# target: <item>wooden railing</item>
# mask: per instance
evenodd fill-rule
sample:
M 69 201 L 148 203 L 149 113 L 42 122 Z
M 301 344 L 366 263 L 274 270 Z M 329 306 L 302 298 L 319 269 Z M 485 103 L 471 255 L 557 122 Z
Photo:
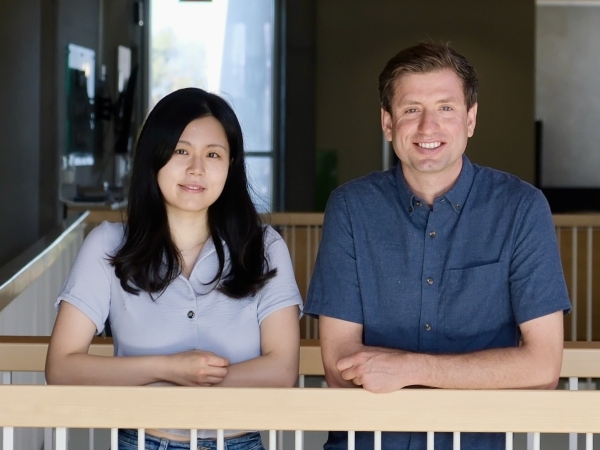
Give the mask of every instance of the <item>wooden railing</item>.
M 593 433 L 600 433 L 600 392 L 536 391 L 497 391 L 403 390 L 384 395 L 372 394 L 360 389 L 281 389 L 153 387 L 0 386 L 0 424 L 3 428 L 4 450 L 13 450 L 13 427 L 55 427 L 57 450 L 66 450 L 66 428 L 111 428 L 111 448 L 117 448 L 116 428 L 134 428 L 141 432 L 149 428 L 209 429 L 218 430 L 217 449 L 223 449 L 223 429 L 269 430 L 268 450 L 276 450 L 275 430 L 296 430 L 296 450 L 302 449 L 302 432 L 312 430 L 337 430 L 349 432 L 350 450 L 354 449 L 354 431 L 375 431 L 375 450 L 381 449 L 381 431 L 410 431 L 427 433 L 427 450 L 433 449 L 434 432 L 454 432 L 456 443 L 460 444 L 460 432 L 507 432 L 507 449 L 512 449 L 513 433 L 533 432 L 533 450 L 540 449 L 540 433 L 586 433 L 586 449 L 592 449 Z
M 114 428 L 112 439 L 116 439 L 116 427 L 139 428 L 162 428 L 316 430 L 428 431 L 432 440 L 434 432 L 509 432 L 508 440 L 512 440 L 512 433 L 530 433 L 530 449 L 539 448 L 540 433 L 569 433 L 570 449 L 577 449 L 577 433 L 586 433 L 586 449 L 592 449 L 592 433 L 600 433 L 600 391 L 569 392 L 531 391 L 471 391 L 409 390 L 387 395 L 373 395 L 360 390 L 268 389 L 246 389 L 164 388 L 8 386 L 0 388 L 0 425 L 6 427 L 57 427 L 57 450 L 66 439 L 62 428 Z M 0 337 L 0 371 L 4 371 L 3 383 L 11 383 L 6 374 L 15 371 L 43 371 L 49 337 Z M 561 377 L 569 379 L 569 389 L 578 389 L 578 378 L 600 378 L 600 343 L 565 343 Z M 317 340 L 302 340 L 300 376 L 323 376 L 323 368 Z M 110 357 L 113 351 L 111 339 L 95 338 L 89 353 Z M 9 428 L 4 434 L 5 443 L 3 450 L 9 450 L 12 433 Z M 260 404 L 261 414 L 251 413 Z M 272 440 L 269 447 L 274 449 L 276 440 Z M 301 432 L 296 441 L 302 443 Z

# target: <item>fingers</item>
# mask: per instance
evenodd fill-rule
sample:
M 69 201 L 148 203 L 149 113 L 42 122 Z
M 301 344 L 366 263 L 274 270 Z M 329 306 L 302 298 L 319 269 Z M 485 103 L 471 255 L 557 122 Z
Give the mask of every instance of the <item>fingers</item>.
M 210 352 L 200 352 L 203 353 L 204 359 L 203 363 L 209 366 L 220 367 L 225 367 L 229 366 L 229 360 Z

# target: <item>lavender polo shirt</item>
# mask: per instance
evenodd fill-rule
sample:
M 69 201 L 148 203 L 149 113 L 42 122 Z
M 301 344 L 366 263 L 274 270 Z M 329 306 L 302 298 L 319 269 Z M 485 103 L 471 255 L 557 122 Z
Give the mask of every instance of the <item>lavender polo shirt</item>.
M 277 273 L 256 295 L 241 299 L 233 299 L 214 289 L 215 285 L 205 286 L 215 275 L 218 268 L 218 259 L 212 238 L 205 244 L 188 280 L 182 274 L 172 282 L 161 296 L 154 300 L 144 291 L 137 296 L 124 292 L 106 256 L 114 254 L 122 243 L 124 225 L 104 222 L 92 230 L 84 242 L 56 303 L 57 308 L 61 301 L 67 301 L 79 309 L 95 323 L 98 334 L 103 330 L 106 319 L 110 320 L 116 356 L 165 355 L 197 349 L 212 352 L 228 359 L 233 364 L 261 356 L 260 327 L 262 320 L 274 312 L 289 306 L 302 306 L 302 301 L 296 282 L 287 246 L 276 230 L 268 227 L 265 234 L 266 250 L 270 268 L 277 268 Z M 214 437 L 217 433 L 199 431 L 198 438 Z

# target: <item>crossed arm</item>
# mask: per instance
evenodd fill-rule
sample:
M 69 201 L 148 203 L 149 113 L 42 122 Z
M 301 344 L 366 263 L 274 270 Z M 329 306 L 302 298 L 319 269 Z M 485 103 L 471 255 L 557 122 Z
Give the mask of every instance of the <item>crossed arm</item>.
M 196 350 L 168 355 L 120 357 L 103 357 L 88 354 L 89 347 L 96 330 L 94 323 L 79 309 L 67 302 L 62 301 L 49 346 L 46 365 L 46 377 L 49 384 L 104 385 L 144 385 L 156 382 L 169 382 L 177 385 L 192 386 L 245 386 L 262 387 L 293 386 L 298 377 L 299 341 L 298 308 L 294 306 L 284 308 L 269 315 L 261 322 L 261 357 L 231 365 L 227 359 L 210 352 Z
M 492 389 L 525 388 L 555 389 L 558 381 L 562 361 L 563 339 L 563 312 L 559 311 L 521 324 L 522 342 L 521 347 L 485 350 L 473 353 L 449 355 L 436 355 L 408 352 L 399 350 L 364 346 L 362 342 L 363 325 L 323 316 L 319 317 L 322 354 L 327 383 L 331 387 L 362 387 L 373 392 L 392 392 L 408 386 L 424 386 L 455 389 Z

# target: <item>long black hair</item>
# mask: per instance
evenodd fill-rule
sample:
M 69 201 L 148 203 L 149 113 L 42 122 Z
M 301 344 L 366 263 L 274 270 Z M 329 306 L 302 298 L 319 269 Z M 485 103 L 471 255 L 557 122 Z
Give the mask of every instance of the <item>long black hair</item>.
M 230 151 L 230 164 L 225 184 L 221 195 L 208 209 L 208 227 L 214 243 L 219 262 L 219 268 L 214 278 L 209 284 L 219 280 L 218 289 L 234 299 L 256 294 L 275 273 L 277 269 L 270 269 L 266 257 L 264 228 L 250 196 L 245 168 L 243 139 L 240 124 L 230 105 L 220 97 L 197 88 L 184 88 L 171 93 L 158 102 L 147 118 L 139 134 L 133 158 L 123 245 L 110 260 L 124 290 L 135 295 L 142 291 L 150 293 L 161 293 L 181 272 L 181 257 L 171 237 L 165 202 L 157 181 L 158 172 L 171 158 L 177 143 L 186 126 L 195 119 L 210 116 L 219 121 L 225 131 Z M 226 245 L 230 259 L 229 268 L 225 274 L 225 253 L 222 241 Z

